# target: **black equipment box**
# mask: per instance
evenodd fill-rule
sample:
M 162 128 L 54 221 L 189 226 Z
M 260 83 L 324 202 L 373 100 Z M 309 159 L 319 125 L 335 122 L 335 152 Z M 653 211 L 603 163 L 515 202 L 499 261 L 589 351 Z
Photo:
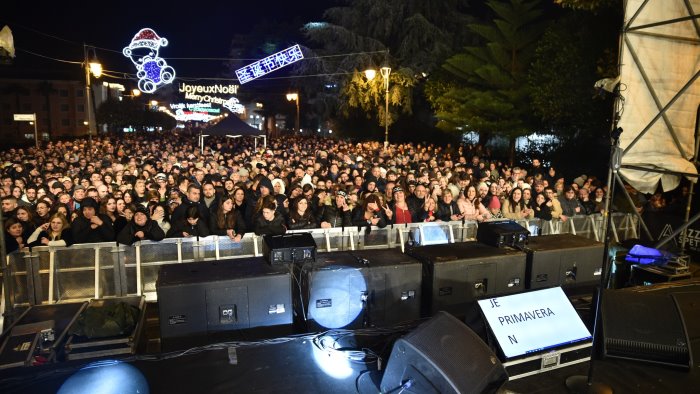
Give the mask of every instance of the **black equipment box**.
M 688 270 L 682 271 L 677 271 L 665 269 L 663 266 L 645 265 L 632 265 L 630 280 L 633 285 L 641 285 L 641 286 L 659 283 L 671 282 L 691 278 L 692 274 Z
M 263 255 L 268 262 L 272 265 L 291 263 L 301 263 L 309 261 L 314 261 L 316 257 L 316 251 L 317 245 L 311 234 L 306 232 L 302 233 L 293 233 L 281 235 L 267 235 L 263 236 Z
M 530 232 L 522 226 L 514 221 L 510 220 L 500 220 L 498 221 L 490 221 L 479 223 L 477 230 L 476 239 L 481 243 L 496 247 L 512 246 L 514 247 L 523 246 L 527 244 Z
M 556 235 L 546 235 L 530 238 L 527 247 L 527 259 L 526 288 L 533 289 L 560 286 L 565 290 L 574 288 L 587 287 L 593 287 L 600 283 L 604 256 L 604 244 L 588 238 L 571 234 L 558 234 Z
M 123 302 L 124 303 L 139 309 L 139 317 L 133 330 L 120 335 L 101 338 L 90 338 L 74 334 L 70 334 L 65 346 L 66 359 L 71 360 L 101 357 L 122 354 L 134 354 L 142 332 L 146 314 L 145 315 L 146 303 L 145 296 L 128 296 L 104 299 L 92 299 L 80 315 L 87 314 L 92 310 L 103 308 L 107 309 Z
M 0 337 L 0 369 L 22 366 L 31 366 L 36 362 L 35 357 L 40 356 L 48 362 L 53 362 L 62 357 L 61 351 L 63 343 L 69 328 L 75 321 L 88 302 L 81 303 L 72 303 L 32 306 L 25 310 L 3 333 Z
M 262 257 L 162 265 L 160 269 L 157 282 L 161 338 L 169 338 L 189 336 L 200 336 L 212 333 L 261 327 L 292 325 L 291 294 L 291 274 L 286 268 L 269 266 Z
M 298 306 L 297 316 L 306 318 L 306 328 L 313 331 L 335 328 L 355 329 L 355 328 L 388 326 L 420 318 L 421 282 L 421 263 L 402 253 L 397 249 L 365 250 L 334 252 L 319 254 L 315 263 L 307 263 L 300 267 L 302 284 L 302 304 Z
M 452 244 L 426 246 L 413 248 L 408 253 L 422 262 L 424 266 L 423 273 L 423 314 L 430 317 L 442 309 L 456 316 L 464 317 L 473 301 L 477 299 L 498 295 L 516 293 L 525 290 L 526 253 L 508 248 L 496 248 L 477 242 L 464 242 Z

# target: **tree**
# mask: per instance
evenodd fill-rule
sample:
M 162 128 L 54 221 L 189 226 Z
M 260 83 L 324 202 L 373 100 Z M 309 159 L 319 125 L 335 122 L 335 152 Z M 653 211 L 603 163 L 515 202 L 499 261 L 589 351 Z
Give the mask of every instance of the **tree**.
M 532 116 L 530 101 L 532 90 L 527 78 L 536 43 L 543 30 L 543 23 L 539 21 L 542 14 L 539 0 L 511 0 L 507 2 L 491 0 L 486 3 L 497 17 L 489 24 L 469 24 L 468 28 L 483 38 L 483 45 L 465 47 L 463 51 L 448 59 L 442 66 L 447 74 L 439 75 L 429 82 L 430 99 L 438 118 L 438 127 L 449 130 L 477 131 L 480 135 L 481 143 L 485 143 L 491 135 L 498 134 L 507 137 L 510 142 L 510 161 L 514 158 L 516 138 L 536 130 L 539 125 L 536 118 Z
M 316 80 L 318 94 L 310 99 L 319 101 L 319 108 L 339 108 L 338 112 L 330 115 L 347 117 L 362 112 L 377 124 L 384 125 L 384 85 L 380 76 L 369 82 L 360 73 L 370 67 L 377 69 L 385 64 L 393 68 L 390 77 L 390 113 L 389 122 L 393 123 L 401 113 L 408 114 L 413 112 L 413 89 L 417 87 L 421 78 L 436 69 L 457 48 L 461 47 L 471 35 L 460 27 L 472 19 L 465 13 L 466 1 L 462 0 L 350 0 L 345 6 L 329 8 L 324 14 L 324 21 L 305 24 L 304 32 L 318 58 L 308 61 L 303 73 L 326 75 L 326 78 Z

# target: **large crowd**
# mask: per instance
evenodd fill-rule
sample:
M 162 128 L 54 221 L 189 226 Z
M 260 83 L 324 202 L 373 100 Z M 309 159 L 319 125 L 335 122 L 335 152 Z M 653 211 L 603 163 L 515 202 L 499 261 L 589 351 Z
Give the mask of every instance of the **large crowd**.
M 594 176 L 582 174 L 566 180 L 553 166 L 544 167 L 540 158 L 531 158 L 527 165 L 511 166 L 491 156 L 489 151 L 478 145 L 392 144 L 386 151 L 380 142 L 353 142 L 323 138 L 289 136 L 272 139 L 266 147 L 256 146 L 253 140 L 207 138 L 207 147 L 199 148 L 193 135 L 152 133 L 144 135 L 100 136 L 91 140 L 49 142 L 40 148 L 10 149 L 0 152 L 2 209 L 7 253 L 33 245 L 68 246 L 75 243 L 114 242 L 130 245 L 139 240 L 161 240 L 166 237 L 225 236 L 237 243 L 246 232 L 260 234 L 283 234 L 288 230 L 358 226 L 383 226 L 406 223 L 466 220 L 482 221 L 493 218 L 568 220 L 571 216 L 599 213 L 605 209 L 605 184 Z M 626 199 L 616 199 L 611 208 L 622 211 L 665 210 L 680 202 L 668 201 L 659 193 L 648 198 L 628 187 L 634 206 Z

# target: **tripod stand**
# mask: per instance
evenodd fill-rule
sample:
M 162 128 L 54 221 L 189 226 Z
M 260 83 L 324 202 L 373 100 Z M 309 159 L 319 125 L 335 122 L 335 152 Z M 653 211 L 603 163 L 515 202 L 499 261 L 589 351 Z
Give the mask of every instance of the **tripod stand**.
M 593 381 L 594 367 L 594 359 L 596 358 L 602 337 L 599 331 L 601 321 L 600 312 L 602 301 L 603 289 L 607 288 L 610 279 L 611 271 L 611 267 L 609 255 L 610 243 L 609 230 L 611 226 L 612 216 L 610 213 L 611 201 L 614 194 L 615 186 L 614 177 L 617 177 L 617 173 L 620 168 L 621 150 L 619 147 L 619 138 L 623 130 L 619 127 L 614 127 L 611 133 L 611 142 L 610 165 L 608 173 L 606 201 L 605 200 L 604 218 L 605 225 L 604 234 L 604 244 L 602 264 L 601 281 L 597 289 L 593 327 L 593 341 L 591 351 L 591 358 L 587 375 L 577 375 L 571 376 L 566 379 L 566 385 L 570 392 L 575 393 L 593 393 L 600 394 L 613 392 L 611 387 L 604 383 Z

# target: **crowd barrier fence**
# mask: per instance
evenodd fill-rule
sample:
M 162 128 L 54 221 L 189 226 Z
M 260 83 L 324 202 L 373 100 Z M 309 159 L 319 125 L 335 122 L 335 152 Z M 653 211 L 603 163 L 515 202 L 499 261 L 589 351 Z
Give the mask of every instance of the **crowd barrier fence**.
M 166 264 L 259 256 L 263 255 L 262 238 L 249 232 L 237 244 L 227 237 L 211 236 L 204 238 L 167 238 L 159 242 L 143 241 L 130 246 L 107 243 L 77 244 L 69 247 L 42 246 L 13 252 L 7 256 L 10 279 L 10 289 L 3 288 L 1 309 L 4 313 L 6 299 L 4 292 L 9 291 L 12 308 L 18 307 L 134 295 L 145 295 L 148 301 L 156 300 L 156 283 L 159 267 Z M 409 241 L 419 245 L 460 242 L 475 240 L 478 222 L 473 221 L 455 221 L 451 222 L 417 223 L 388 226 L 382 229 L 375 227 L 369 229 L 354 227 L 288 231 L 292 232 L 310 232 L 317 243 L 317 252 L 369 249 L 404 248 Z M 604 215 L 597 214 L 586 216 L 574 216 L 563 222 L 559 220 L 543 221 L 538 219 L 517 221 L 530 231 L 533 236 L 540 235 L 570 233 L 601 241 L 604 233 Z M 639 237 L 639 219 L 633 214 L 612 213 L 611 239 L 615 241 Z

